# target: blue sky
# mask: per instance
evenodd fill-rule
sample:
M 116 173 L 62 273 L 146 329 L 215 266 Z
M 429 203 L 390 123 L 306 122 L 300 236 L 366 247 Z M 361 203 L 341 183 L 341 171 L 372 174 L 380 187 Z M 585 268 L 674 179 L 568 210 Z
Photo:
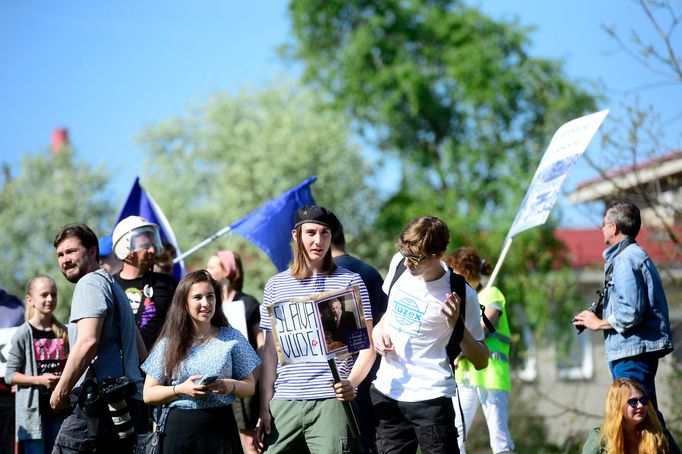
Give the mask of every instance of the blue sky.
M 0 74 L 0 159 L 17 171 L 23 153 L 46 153 L 54 127 L 68 127 L 71 141 L 79 157 L 107 168 L 113 175 L 110 193 L 122 201 L 140 170 L 144 150 L 134 142 L 143 127 L 183 114 L 189 106 L 208 98 L 213 91 L 255 89 L 295 70 L 280 61 L 274 48 L 290 39 L 286 1 L 231 2 L 207 0 L 201 2 L 157 1 L 133 2 L 125 0 L 118 2 L 0 2 L 0 57 L 4 67 Z M 626 90 L 653 80 L 651 75 L 622 53 L 601 29 L 601 24 L 614 25 L 626 35 L 634 27 L 646 36 L 654 34 L 634 3 L 621 0 L 555 2 L 491 0 L 479 3 L 485 12 L 497 19 L 518 19 L 521 25 L 537 28 L 531 35 L 533 55 L 564 60 L 568 76 L 576 80 L 603 80 L 611 89 Z M 654 103 L 666 119 L 679 113 L 680 87 L 640 92 L 642 101 Z M 601 214 L 569 209 L 566 225 L 597 225 Z M 567 188 L 596 174 L 580 162 L 567 181 Z M 594 141 L 587 152 L 597 160 L 601 151 Z M 618 98 L 602 106 L 612 108 L 612 116 L 619 111 Z M 670 126 L 679 139 L 680 118 Z M 679 147 L 679 141 L 670 144 Z

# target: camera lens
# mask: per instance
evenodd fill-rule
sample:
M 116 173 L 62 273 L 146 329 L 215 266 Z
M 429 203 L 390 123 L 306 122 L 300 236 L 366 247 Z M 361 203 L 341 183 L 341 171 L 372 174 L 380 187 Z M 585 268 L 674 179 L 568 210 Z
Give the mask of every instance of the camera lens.
M 114 425 L 114 431 L 118 439 L 123 439 L 129 437 L 134 433 L 134 427 L 124 399 L 117 401 L 108 403 L 108 406 L 111 419 Z

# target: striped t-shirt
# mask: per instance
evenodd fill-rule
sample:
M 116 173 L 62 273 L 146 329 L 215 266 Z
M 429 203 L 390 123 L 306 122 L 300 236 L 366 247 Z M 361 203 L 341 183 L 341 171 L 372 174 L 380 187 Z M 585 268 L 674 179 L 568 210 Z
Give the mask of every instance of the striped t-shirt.
M 266 304 L 308 296 L 312 294 L 340 289 L 354 285 L 359 286 L 364 315 L 366 320 L 372 320 L 371 309 L 367 290 L 360 276 L 344 268 L 338 267 L 333 273 L 328 275 L 316 275 L 300 280 L 293 278 L 288 270 L 278 274 L 269 279 L 265 287 L 263 299 L 264 303 L 261 307 L 261 319 L 260 328 L 266 331 L 271 331 L 271 324 L 266 308 Z M 330 386 L 333 380 L 329 365 L 325 362 L 319 363 L 298 363 L 281 366 L 278 362 L 277 369 L 277 378 L 274 385 L 275 389 L 273 399 L 280 400 L 307 400 L 336 397 L 334 391 Z M 345 360 L 336 360 L 339 373 L 342 379 L 346 379 L 350 373 L 355 360 L 355 355 Z

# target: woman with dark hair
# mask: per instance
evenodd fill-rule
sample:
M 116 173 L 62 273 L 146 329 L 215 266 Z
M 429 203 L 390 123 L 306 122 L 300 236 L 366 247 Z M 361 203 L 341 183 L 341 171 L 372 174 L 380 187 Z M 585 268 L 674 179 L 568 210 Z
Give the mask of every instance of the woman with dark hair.
M 619 378 L 612 383 L 607 394 L 603 423 L 591 432 L 583 448 L 583 454 L 620 454 L 624 453 L 653 454 L 664 454 L 669 452 L 669 444 L 653 406 L 640 384 L 633 380 L 625 378 Z
M 222 311 L 216 309 L 221 303 L 221 292 L 218 284 L 206 270 L 200 270 L 188 274 L 179 282 L 158 340 L 142 367 L 147 376 L 145 381 L 143 397 L 146 403 L 155 405 L 166 404 L 170 408 L 165 426 L 164 453 L 242 453 L 237 427 L 231 407 L 236 397 L 245 397 L 253 395 L 255 388 L 254 370 L 261 362 L 242 334 L 228 325 Z
M 490 276 L 493 264 L 481 258 L 477 251 L 470 247 L 462 247 L 447 256 L 444 261 L 456 272 L 462 275 L 466 280 L 478 293 L 479 301 L 485 308 L 485 313 L 495 328 L 495 333 L 489 333 L 484 323 L 481 324 L 485 333 L 485 343 L 489 350 L 489 362 L 486 368 L 477 370 L 467 358 L 463 356 L 458 360 L 455 376 L 458 386 L 458 396 L 453 398 L 455 409 L 459 448 L 461 453 L 466 453 L 465 446 L 466 433 L 471 425 L 480 403 L 487 423 L 491 448 L 494 453 L 513 451 L 514 445 L 509 429 L 509 397 L 511 386 L 509 356 L 511 338 L 506 307 L 506 298 L 496 286 L 485 290 L 481 283 L 481 276 Z
M 41 274 L 29 280 L 26 290 L 26 322 L 18 328 L 11 342 L 11 347 L 7 360 L 5 380 L 8 385 L 17 385 L 16 426 L 20 451 L 27 454 L 48 453 L 52 451 L 57 435 L 66 415 L 55 412 L 49 405 L 50 394 L 64 368 L 68 351 L 68 339 L 67 328 L 57 320 L 53 313 L 57 305 L 57 287 L 53 278 Z
M 253 297 L 242 292 L 244 277 L 242 262 L 240 256 L 234 252 L 227 250 L 223 250 L 212 255 L 208 260 L 207 269 L 211 275 L 219 284 L 221 289 L 222 303 L 221 308 L 231 326 L 239 330 L 249 341 L 252 348 L 258 352 L 264 344 L 265 340 L 264 333 L 259 329 L 260 319 L 259 302 Z M 257 421 L 260 404 L 260 393 L 257 385 L 256 392 L 252 397 L 238 398 L 233 406 L 236 421 L 239 428 L 242 445 L 246 452 L 255 452 L 253 445 L 253 432 Z

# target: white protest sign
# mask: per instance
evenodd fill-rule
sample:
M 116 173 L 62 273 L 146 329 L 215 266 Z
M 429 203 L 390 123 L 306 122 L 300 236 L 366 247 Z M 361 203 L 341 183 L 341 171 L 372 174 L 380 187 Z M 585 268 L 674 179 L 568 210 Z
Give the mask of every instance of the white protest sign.
M 282 365 L 291 363 L 312 362 L 325 362 L 332 357 L 341 357 L 369 347 L 370 343 L 358 286 L 352 286 L 343 289 L 311 295 L 307 297 L 273 303 L 267 306 L 279 361 Z
M 9 328 L 0 328 L 0 377 L 5 377 L 7 359 L 11 348 L 11 340 L 15 333 L 18 327 L 11 327 Z
M 556 131 L 538 167 L 520 208 L 507 236 L 507 240 L 523 231 L 545 223 L 554 204 L 564 181 L 578 159 L 584 152 L 609 111 L 608 109 L 575 119 L 564 124 Z

